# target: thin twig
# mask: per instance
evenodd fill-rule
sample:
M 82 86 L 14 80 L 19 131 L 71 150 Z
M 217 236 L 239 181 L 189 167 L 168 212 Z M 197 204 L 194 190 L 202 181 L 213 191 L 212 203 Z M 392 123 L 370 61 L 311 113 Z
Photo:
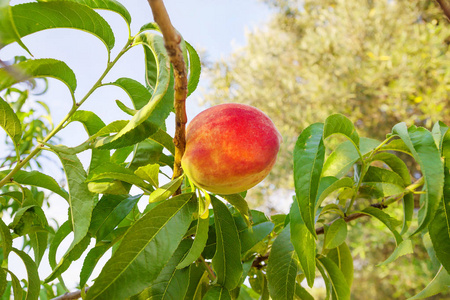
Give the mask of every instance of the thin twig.
M 56 297 L 50 300 L 68 300 L 77 299 L 81 298 L 81 290 L 77 290 L 77 291 L 66 293 L 60 296 Z M 85 288 L 85 293 L 87 292 L 89 288 L 87 288 L 89 287 Z
M 175 147 L 174 170 L 172 180 L 182 175 L 181 160 L 185 150 L 186 143 L 185 130 L 187 119 L 185 104 L 187 93 L 187 72 L 182 51 L 180 45 L 182 38 L 172 25 L 168 14 L 162 0 L 148 0 L 152 11 L 155 22 L 157 23 L 163 35 L 166 49 L 168 53 L 171 62 L 174 68 L 174 89 L 175 91 L 174 98 L 175 120 L 176 124 L 174 140 Z M 180 189 L 177 193 L 181 193 Z
M 439 5 L 449 21 L 450 21 L 450 5 L 448 1 L 449 0 L 436 0 L 436 1 Z

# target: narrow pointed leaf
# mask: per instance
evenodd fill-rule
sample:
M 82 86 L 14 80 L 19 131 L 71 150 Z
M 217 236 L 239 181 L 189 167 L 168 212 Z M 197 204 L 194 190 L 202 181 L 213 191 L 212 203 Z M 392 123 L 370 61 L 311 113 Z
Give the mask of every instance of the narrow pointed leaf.
M 191 264 L 189 268 L 189 284 L 184 300 L 201 300 L 202 296 L 203 285 L 209 284 L 208 275 L 204 267 L 196 264 Z
M 241 249 L 238 232 L 232 216 L 230 212 L 224 203 L 212 196 L 211 201 L 213 207 L 216 232 L 216 251 L 212 261 L 212 265 L 217 277 L 217 283 L 230 290 L 234 289 L 239 282 L 243 269 L 240 258 Z
M 294 299 L 296 278 L 298 270 L 295 251 L 290 239 L 291 233 L 289 223 L 279 234 L 273 243 L 271 251 L 268 259 L 267 274 L 269 292 L 273 300 L 290 300 Z
M 76 121 L 82 123 L 86 130 L 89 135 L 90 136 L 94 135 L 104 127 L 105 127 L 105 123 L 94 113 L 89 111 L 85 111 L 77 110 L 71 117 L 69 121 L 71 122 Z M 104 163 L 110 161 L 110 153 L 106 150 L 102 150 L 94 148 L 92 151 L 91 159 L 89 167 L 89 171 Z
M 7 259 L 9 254 L 12 249 L 12 237 L 9 229 L 2 219 L 0 219 L 0 228 L 1 246 L 3 251 L 3 255 L 4 259 Z
M 175 192 L 181 185 L 183 181 L 184 177 L 182 176 L 181 176 L 158 188 L 153 192 L 151 193 L 149 197 L 149 201 L 150 203 L 162 201 L 162 200 L 166 199 L 175 193 Z
M 13 74 L 4 68 L 0 68 L 0 91 L 17 83 L 37 77 L 51 77 L 62 81 L 69 89 L 72 93 L 76 90 L 77 83 L 74 72 L 64 62 L 54 59 L 30 59 L 14 64 L 8 67 L 16 71 Z
M 359 154 L 356 149 L 353 143 L 349 141 L 345 141 L 338 146 L 330 155 L 327 159 L 325 163 L 323 168 L 323 172 L 322 176 L 332 176 L 340 178 L 346 175 L 352 167 L 360 158 Z M 373 139 L 365 138 L 360 138 L 360 151 L 362 155 L 364 155 L 376 148 L 380 143 L 379 141 Z
M 84 5 L 67 1 L 56 1 L 52 2 L 28 3 L 16 5 L 11 7 L 13 17 L 19 36 L 23 37 L 42 30 L 54 28 L 68 28 L 79 29 L 90 33 L 96 36 L 104 43 L 108 50 L 112 49 L 115 42 L 114 35 L 109 25 L 100 15 L 90 8 Z M 4 45 L 9 44 L 15 40 L 5 40 Z M 33 16 L 31 19 L 29 16 Z
M 348 138 L 352 142 L 356 148 L 359 148 L 359 136 L 352 122 L 348 118 L 341 114 L 333 114 L 326 119 L 324 126 L 323 139 L 325 139 L 334 134 L 341 134 Z
M 297 254 L 300 264 L 300 266 L 307 280 L 308 286 L 312 287 L 314 283 L 315 273 L 315 262 L 316 248 L 315 237 L 309 230 L 306 226 L 303 220 L 298 207 L 295 203 L 291 207 L 289 216 L 290 218 L 290 225 L 291 241 Z
M 20 121 L 15 113 L 8 103 L 0 97 L 0 125 L 6 132 L 13 142 L 16 148 L 19 143 L 22 135 L 22 127 Z M 1 69 L 0 72 L 1 74 Z
M 319 123 L 315 123 L 303 130 L 296 143 L 294 150 L 294 179 L 296 198 L 297 199 L 294 203 L 301 214 L 303 222 L 313 236 L 316 236 L 314 227 L 315 223 L 314 219 L 315 215 L 315 204 L 324 161 L 325 149 L 323 142 L 323 124 Z
M 90 250 L 87 254 L 82 267 L 80 274 L 80 286 L 84 286 L 92 273 L 96 265 L 100 259 L 105 253 L 108 249 L 109 250 L 112 245 L 108 244 L 104 244 L 104 245 L 97 246 L 91 249 Z
M 23 185 L 27 185 L 39 187 L 47 189 L 59 195 L 67 200 L 69 197 L 66 191 L 61 188 L 54 178 L 48 175 L 42 173 L 38 171 L 25 171 L 21 170 L 17 172 L 13 176 L 14 181 L 18 183 Z M 0 178 L 5 177 L 10 171 L 0 171 Z
M 450 276 L 448 272 L 441 265 L 441 267 L 436 275 L 433 279 L 425 288 L 425 289 L 413 297 L 409 298 L 408 300 L 424 299 L 433 296 L 442 292 L 448 291 L 448 289 L 450 285 Z
M 343 219 L 339 218 L 331 224 L 325 232 L 325 234 L 324 247 L 328 249 L 332 249 L 337 247 L 342 244 L 345 240 L 347 236 L 347 224 Z
M 149 68 L 149 61 L 153 62 L 151 65 L 151 72 L 156 75 L 156 81 L 152 87 L 153 91 L 151 98 L 132 118 L 125 127 L 120 130 L 117 134 L 104 140 L 98 147 L 109 149 L 116 147 L 123 147 L 126 143 L 126 139 L 130 139 L 130 135 L 134 138 L 137 134 L 133 131 L 141 130 L 142 126 L 152 115 L 153 119 L 149 122 L 154 126 L 144 129 L 148 134 L 148 136 L 157 131 L 161 124 L 172 110 L 173 104 L 169 107 L 165 105 L 159 106 L 160 103 L 169 87 L 170 79 L 170 65 L 167 53 L 164 47 L 164 42 L 161 36 L 147 33 L 139 35 L 133 45 L 142 44 L 147 47 L 147 52 L 149 49 L 152 55 L 147 55 L 147 57 L 153 56 L 153 60 L 147 59 L 147 68 Z
M 336 299 L 341 300 L 350 300 L 350 289 L 346 279 L 344 275 L 337 265 L 333 261 L 326 257 L 318 257 L 318 262 L 324 269 L 328 275 L 331 282 L 332 293 Z
M 326 198 L 328 196 L 333 192 L 342 188 L 352 188 L 354 184 L 354 182 L 352 178 L 348 177 L 345 177 L 335 181 L 326 188 L 320 193 L 320 196 L 316 202 L 315 206 L 315 210 L 317 210 L 321 204 Z M 324 177 L 322 178 L 326 178 L 328 177 Z
M 247 224 L 247 226 L 250 226 L 251 222 L 251 214 L 248 205 L 247 201 L 239 194 L 231 194 L 229 195 L 221 195 L 224 199 L 236 208 L 241 214 Z
M 151 210 L 130 227 L 119 246 L 105 266 L 93 285 L 87 293 L 86 299 L 110 299 L 114 298 L 123 299 L 139 293 L 155 280 L 174 253 L 190 224 L 195 205 L 193 194 L 183 194 L 162 203 Z
M 233 299 L 231 297 L 228 289 L 222 286 L 213 286 L 213 287 L 209 289 L 202 299 L 203 300 L 229 300 Z
M 78 3 L 83 4 L 93 9 L 97 9 L 108 10 L 115 12 L 122 16 L 122 17 L 126 22 L 129 25 L 131 22 L 131 18 L 130 14 L 127 10 L 120 2 L 113 0 L 64 0 Z M 41 2 L 51 2 L 60 1 L 62 0 L 38 0 Z
M 150 183 L 153 187 L 157 188 L 159 185 L 159 170 L 160 166 L 157 164 L 149 164 L 145 166 L 143 166 L 138 168 L 134 173 L 142 179 L 145 180 Z
M 13 290 L 13 299 L 23 299 L 23 290 L 19 280 L 16 276 L 15 274 L 8 270 L 6 271 L 10 274 L 12 283 L 11 285 Z
M 26 269 L 27 275 L 27 291 L 25 296 L 25 300 L 34 300 L 39 298 L 40 286 L 40 281 L 37 267 L 35 263 L 28 254 L 22 251 L 12 247 L 12 251 L 20 257 L 24 264 Z
M 442 194 L 444 183 L 444 170 L 439 151 L 430 132 L 423 128 L 413 126 L 408 129 L 405 123 L 399 123 L 393 127 L 393 133 L 399 136 L 411 152 L 416 162 L 420 165 L 421 171 L 425 180 L 425 193 L 419 215 L 419 225 L 413 234 L 415 234 L 426 228 L 433 218 L 438 207 Z
M 437 212 L 434 219 L 431 222 L 429 226 L 429 232 L 430 236 L 436 256 L 441 263 L 444 268 L 449 272 L 450 268 L 450 214 L 449 216 L 450 208 L 450 202 L 448 202 L 448 186 L 445 192 L 444 201 L 448 203 L 443 203 Z
M 145 300 L 149 299 L 156 300 L 183 299 L 186 293 L 189 283 L 189 268 L 178 269 L 177 266 L 186 254 L 191 246 L 192 242 L 191 240 L 183 240 L 169 261 L 163 269 L 156 280 L 151 285 L 138 295 L 130 298 L 130 300 Z
M 187 96 L 188 96 L 193 93 L 196 89 L 197 88 L 201 73 L 201 62 L 199 57 L 195 49 L 187 42 L 185 42 L 187 51 L 188 51 L 189 57 L 189 67 L 188 88 L 188 92 Z
M 387 265 L 388 264 L 394 261 L 401 256 L 413 253 L 413 248 L 412 241 L 409 239 L 405 239 L 407 240 L 403 240 L 400 244 L 399 243 L 393 252 L 386 260 L 379 264 L 379 266 Z
M 374 217 L 383 223 L 393 234 L 395 238 L 397 245 L 399 245 L 403 240 L 399 233 L 398 232 L 395 228 L 400 224 L 400 222 L 381 210 L 373 207 L 368 207 L 361 211 L 360 212 L 370 216 Z
M 255 225 L 249 228 L 244 229 L 244 230 L 239 232 L 239 238 L 241 242 L 241 253 L 244 254 L 265 238 L 273 231 L 274 225 L 272 222 L 264 222 Z
M 193 262 L 199 258 L 205 247 L 208 237 L 209 222 L 209 218 L 198 218 L 197 223 L 194 241 L 189 251 L 184 258 L 177 266 L 178 270 L 186 267 L 193 263 Z
M 125 195 L 106 195 L 102 197 L 93 210 L 93 215 L 89 231 L 92 234 L 97 237 L 99 241 L 106 237 L 130 212 L 142 196 L 142 194 L 133 196 Z
M 342 272 L 346 279 L 349 287 L 351 287 L 353 280 L 354 268 L 353 263 L 353 259 L 351 255 L 350 249 L 348 247 L 346 243 L 342 243 L 340 246 L 330 250 L 327 255 L 327 258 L 331 259 L 339 268 Z
M 94 202 L 97 196 L 89 191 L 86 181 L 86 173 L 80 161 L 76 155 L 72 155 L 64 154 L 63 152 L 55 151 L 55 152 L 60 159 L 64 169 L 67 179 L 69 194 L 69 209 L 70 217 L 74 234 L 74 239 L 72 245 L 73 246 L 82 240 L 86 235 L 89 229 Z M 64 146 L 57 146 L 60 148 L 64 149 Z
M 10 0 L 0 0 L 0 28 L 3 28 L 0 32 L 0 49 L 4 47 L 7 43 L 16 42 L 25 50 L 31 55 L 29 50 L 22 42 L 15 26 L 12 14 L 11 7 L 9 4 Z

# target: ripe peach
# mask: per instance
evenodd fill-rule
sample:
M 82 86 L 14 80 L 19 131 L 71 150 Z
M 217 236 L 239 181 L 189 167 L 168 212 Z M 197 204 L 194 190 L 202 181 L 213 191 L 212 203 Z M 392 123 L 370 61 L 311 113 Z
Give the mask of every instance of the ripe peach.
M 280 134 L 268 116 L 258 109 L 248 105 L 230 103 L 215 106 L 205 110 L 196 116 L 188 125 L 186 133 L 186 150 L 181 162 L 184 171 L 194 184 L 210 192 L 218 194 L 231 194 L 245 191 L 262 181 L 268 174 L 274 165 L 282 139 Z

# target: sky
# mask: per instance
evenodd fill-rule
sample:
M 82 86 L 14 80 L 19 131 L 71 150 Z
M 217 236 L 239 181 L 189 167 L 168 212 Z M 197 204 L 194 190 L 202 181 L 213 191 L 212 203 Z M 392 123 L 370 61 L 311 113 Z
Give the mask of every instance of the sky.
M 165 4 L 174 27 L 182 34 L 183 38 L 205 55 L 210 63 L 226 57 L 236 48 L 245 44 L 245 32 L 264 25 L 270 18 L 270 9 L 258 0 L 166 0 Z M 97 38 L 82 31 L 63 29 L 54 29 L 35 33 L 22 39 L 35 58 L 54 58 L 64 61 L 75 73 L 78 85 L 75 93 L 77 100 L 81 99 L 101 75 L 106 65 L 106 48 Z M 116 87 L 103 87 L 94 92 L 80 109 L 93 111 L 101 117 L 106 124 L 119 119 L 129 119 L 129 117 L 117 108 L 115 102 L 116 98 L 131 107 L 131 102 L 125 92 Z M 144 83 L 144 57 L 142 47 L 135 47 L 125 54 L 104 80 L 104 82 L 112 82 L 121 77 L 129 77 Z M 71 98 L 66 86 L 57 80 L 50 79 L 50 88 L 45 95 L 36 97 L 35 100 L 43 100 L 50 106 L 54 123 L 58 123 L 64 117 L 71 107 Z M 153 21 L 149 4 L 144 0 L 119 0 L 129 11 L 132 17 L 131 34 L 135 34 L 143 24 Z M 116 44 L 112 51 L 112 58 L 118 53 L 127 40 L 128 29 L 122 18 L 115 13 L 104 11 L 98 12 L 109 22 L 115 34 Z M 72 123 L 58 134 L 63 144 L 74 147 L 86 140 L 87 136 L 83 127 L 76 123 Z M 188 121 L 203 109 L 198 104 L 202 89 L 208 89 L 205 78 L 202 74 L 198 90 L 187 99 Z M 55 218 L 60 224 L 67 219 L 67 205 L 63 198 L 51 200 L 52 207 L 46 214 L 48 218 Z M 84 256 L 63 275 L 68 288 L 75 288 Z M 15 43 L 0 50 L 0 59 L 7 61 L 18 55 L 29 55 Z M 46 277 L 50 271 L 45 255 L 39 270 L 42 278 Z M 51 175 L 62 172 L 55 166 L 48 165 L 44 172 Z M 20 267 L 21 262 L 12 259 L 10 263 L 19 269 L 21 274 L 26 274 L 25 269 Z M 89 161 L 89 151 L 80 155 L 81 160 L 86 166 Z M 173 127 L 173 116 L 168 121 L 169 132 Z M 10 5 L 33 1 L 19 1 L 11 0 Z M 90 279 L 98 275 L 98 267 Z M 62 255 L 64 251 L 58 251 L 58 259 Z

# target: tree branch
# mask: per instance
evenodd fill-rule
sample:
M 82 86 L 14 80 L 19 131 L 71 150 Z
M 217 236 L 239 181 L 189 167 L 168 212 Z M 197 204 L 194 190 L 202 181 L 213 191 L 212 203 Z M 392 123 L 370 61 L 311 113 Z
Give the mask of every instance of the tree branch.
M 71 293 L 66 293 L 60 296 L 56 297 L 50 300 L 68 300 L 77 299 L 81 298 L 81 290 L 77 290 L 79 291 L 69 292 Z M 87 292 L 89 288 L 87 288 L 89 287 L 85 288 L 85 293 Z
M 155 22 L 157 23 L 163 35 L 166 49 L 168 53 L 171 62 L 174 68 L 174 89 L 175 91 L 174 98 L 175 120 L 176 124 L 174 140 L 175 148 L 176 146 L 175 153 L 174 172 L 172 178 L 172 180 L 182 175 L 181 160 L 185 150 L 186 141 L 185 134 L 185 130 L 187 119 L 185 104 L 187 93 L 187 72 L 182 51 L 180 45 L 182 38 L 172 25 L 168 14 L 162 0 L 148 0 L 152 11 Z
M 450 5 L 448 1 L 449 0 L 436 0 L 436 1 L 439 5 L 449 21 L 450 21 Z

